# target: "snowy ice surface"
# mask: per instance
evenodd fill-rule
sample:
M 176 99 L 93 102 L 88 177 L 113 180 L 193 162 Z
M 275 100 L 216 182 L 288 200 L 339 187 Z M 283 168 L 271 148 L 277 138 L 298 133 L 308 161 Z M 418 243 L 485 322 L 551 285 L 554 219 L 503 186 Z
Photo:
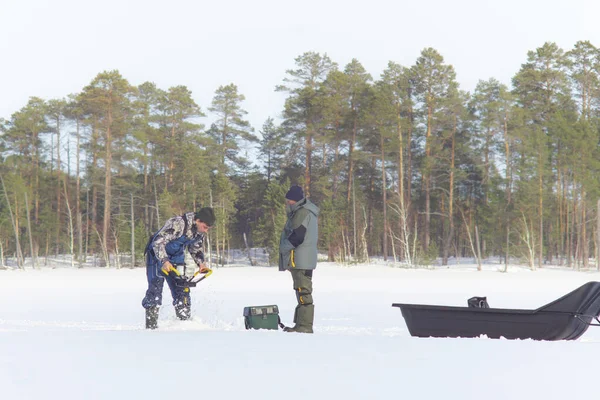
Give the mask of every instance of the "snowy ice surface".
M 0 399 L 147 399 L 486 399 L 538 399 L 597 398 L 600 327 L 592 327 L 577 341 L 548 342 L 477 339 L 427 339 L 410 337 L 399 309 L 390 306 L 395 302 L 465 306 L 469 296 L 487 296 L 490 306 L 504 308 L 536 308 L 559 297 L 586 282 L 600 280 L 600 272 L 576 272 L 551 266 L 534 272 L 514 266 L 506 273 L 499 272 L 500 265 L 488 265 L 479 273 L 472 264 L 426 269 L 400 269 L 379 264 L 350 267 L 320 262 L 314 276 L 315 335 L 244 329 L 242 313 L 244 306 L 278 304 L 283 322 L 291 325 L 295 301 L 290 274 L 265 267 L 233 266 L 216 269 L 211 277 L 192 290 L 193 321 L 177 321 L 171 306 L 162 307 L 158 331 L 144 330 L 141 301 L 146 288 L 145 269 L 51 268 L 0 271 Z M 170 303 L 170 295 L 165 285 L 165 300 Z

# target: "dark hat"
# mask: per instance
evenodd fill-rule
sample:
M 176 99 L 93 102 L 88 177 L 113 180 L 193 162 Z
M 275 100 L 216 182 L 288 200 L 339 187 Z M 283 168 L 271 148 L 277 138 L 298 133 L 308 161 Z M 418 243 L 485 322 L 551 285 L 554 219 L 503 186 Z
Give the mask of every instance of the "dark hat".
M 299 201 L 304 198 L 304 195 L 303 190 L 300 186 L 294 185 L 289 190 L 286 194 L 284 198 L 295 201 Z
M 213 226 L 216 221 L 216 218 L 213 209 L 209 207 L 206 207 L 202 208 L 198 211 L 194 213 L 194 219 L 195 219 L 199 220 L 205 223 L 209 226 Z

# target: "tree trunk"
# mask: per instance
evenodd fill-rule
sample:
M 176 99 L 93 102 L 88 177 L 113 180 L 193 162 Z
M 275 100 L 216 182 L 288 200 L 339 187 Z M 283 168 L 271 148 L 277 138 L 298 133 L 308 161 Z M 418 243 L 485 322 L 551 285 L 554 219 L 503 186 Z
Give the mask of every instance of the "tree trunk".
M 76 120 L 76 185 L 75 208 L 75 213 L 77 220 L 78 244 L 78 253 L 77 258 L 80 262 L 82 255 L 82 221 L 80 199 L 81 194 L 80 193 L 81 188 L 80 187 L 80 122 L 78 117 Z
M 89 188 L 87 188 L 86 193 L 86 223 L 85 242 L 85 246 L 84 259 L 87 260 L 88 251 L 89 245 L 89 240 L 90 234 L 89 229 L 90 225 L 89 212 L 89 205 L 90 207 L 89 198 Z
M 506 181 L 506 190 L 507 204 L 510 204 L 511 202 L 512 173 L 510 143 L 510 139 L 508 135 L 508 117 L 505 113 L 504 118 L 504 139 L 505 137 L 506 169 L 505 175 Z
M 369 195 L 370 199 L 367 203 L 368 208 L 367 213 L 366 222 L 365 220 L 366 226 L 366 233 L 369 239 L 369 243 L 373 241 L 371 240 L 373 232 L 373 224 L 374 226 L 373 219 L 373 200 L 372 200 L 375 196 L 374 178 L 373 174 L 370 174 L 369 179 Z M 375 157 L 371 157 L 371 170 L 374 171 L 376 170 L 376 161 Z M 372 253 L 371 249 L 369 249 L 369 252 Z
M 83 231 L 82 216 L 81 212 L 77 214 L 77 223 L 78 245 L 78 255 L 77 260 L 80 268 L 82 266 L 83 256 Z
M 98 193 L 97 186 L 93 185 L 92 190 L 92 194 L 91 215 L 91 224 L 95 226 L 98 220 L 97 211 L 97 207 L 98 207 L 97 203 Z
M 383 204 L 383 221 L 384 225 L 383 230 L 383 255 L 384 261 L 387 261 L 388 253 L 388 234 L 387 211 L 387 191 L 386 176 L 385 159 L 384 142 L 383 133 L 381 129 L 380 139 L 382 171 L 382 182 Z
M 505 252 L 505 265 L 504 272 L 508 272 L 508 267 L 510 252 L 509 253 L 510 237 L 510 222 L 508 218 L 507 217 L 506 226 L 506 240 L 505 247 L 506 245 Z
M 18 236 L 20 233 L 20 228 L 19 223 L 20 219 L 19 214 L 19 204 L 18 199 L 16 193 L 14 194 L 15 212 L 15 218 L 16 232 Z M 21 246 L 19 241 L 17 244 L 17 256 L 19 260 L 20 257 L 21 262 L 21 264 L 24 268 L 24 261 L 25 263 L 24 257 Z
M 305 173 L 304 179 L 305 178 L 304 186 L 305 196 L 309 197 L 310 193 L 311 183 L 311 178 L 312 142 L 312 134 L 311 129 L 307 124 L 306 147 Z
M 446 238 L 444 242 L 444 249 L 443 260 L 442 265 L 447 265 L 448 261 L 449 251 L 453 236 L 454 236 L 453 204 L 454 200 L 454 192 L 455 148 L 455 139 L 457 127 L 457 118 L 455 115 L 454 120 L 454 125 L 452 133 L 451 142 L 451 159 L 449 171 L 449 200 L 448 209 L 449 227 Z
M 476 246 L 477 251 L 478 265 L 478 270 L 481 271 L 482 269 L 482 264 L 481 247 L 481 243 L 480 239 L 477 225 L 475 225 Z
M 227 146 L 226 148 L 227 142 L 228 126 L 227 115 L 225 115 L 224 118 L 223 128 L 222 135 L 222 164 L 224 167 L 226 159 Z
M 223 218 L 222 225 L 222 242 L 221 247 L 223 256 L 221 260 L 221 266 L 224 266 L 225 262 L 225 258 L 226 252 L 225 253 L 226 245 L 226 229 L 225 218 Z M 221 205 L 223 212 L 222 216 L 225 216 L 225 202 L 223 198 L 221 201 Z
M 104 252 L 108 255 L 108 236 L 110 227 L 111 209 L 111 183 L 112 173 L 111 169 L 112 153 L 112 104 L 109 103 L 107 127 L 106 130 L 106 138 L 105 145 L 106 149 L 105 166 L 105 197 L 103 221 L 103 234 L 102 239 Z M 106 260 L 107 264 L 106 267 L 110 267 L 110 262 L 107 255 Z
M 568 187 L 567 176 L 564 177 L 563 190 L 564 212 L 564 250 L 566 262 L 567 267 L 571 267 L 570 249 L 569 245 L 570 241 L 569 239 L 570 231 L 570 221 L 569 217 L 570 203 L 566 196 Z
M 337 198 L 338 186 L 338 170 L 339 150 L 339 146 L 336 141 L 334 156 L 332 172 L 333 170 L 332 194 L 332 203 L 335 204 L 335 199 Z
M 92 177 L 91 181 L 92 189 L 91 220 L 92 228 L 93 226 L 94 231 L 97 230 L 98 217 L 97 213 L 98 205 L 98 188 L 96 182 L 96 172 L 98 160 L 98 156 L 99 146 L 97 146 L 98 138 L 98 124 L 97 119 L 94 119 L 92 137 L 92 144 L 91 148 L 93 149 L 92 160 Z M 89 238 L 90 234 L 89 227 L 86 227 L 86 255 L 88 251 L 87 245 L 89 242 Z M 89 221 L 89 210 L 88 213 L 88 219 Z M 97 252 L 97 248 L 93 250 Z
M 4 251 L 3 247 L 2 240 L 0 240 L 0 269 L 6 269 L 6 267 L 4 259 Z
M 15 236 L 16 249 L 17 257 L 17 264 L 19 269 L 24 269 L 24 266 L 22 258 L 22 254 L 20 246 L 17 222 L 13 214 L 9 198 L 4 181 L 2 175 L 0 175 L 0 180 L 5 197 L 10 216 Z
M 50 247 L 50 232 L 48 231 L 46 235 L 46 241 L 45 254 L 45 258 L 44 265 L 47 266 L 48 264 L 48 259 Z
M 67 190 L 66 180 L 63 180 L 64 193 L 68 215 L 69 221 L 69 231 L 70 245 L 71 263 L 71 267 L 74 267 L 74 231 L 73 218 L 71 208 L 68 197 Z
M 539 195 L 539 207 L 538 211 L 539 225 L 539 233 L 538 244 L 539 248 L 538 255 L 538 267 L 542 269 L 543 261 L 543 206 L 543 166 L 542 153 L 540 150 L 538 159 L 539 167 L 538 175 Z
M 172 123 L 171 132 L 171 150 L 169 156 L 169 166 L 167 174 L 168 175 L 167 186 L 167 190 L 173 183 L 173 177 L 175 166 L 174 167 L 175 145 L 176 141 L 175 134 L 175 121 L 174 119 L 170 122 Z
M 414 118 L 413 114 L 412 103 L 409 107 L 409 121 L 407 133 L 407 139 L 406 143 L 407 151 L 407 161 L 406 184 L 406 196 L 405 200 L 406 202 L 405 206 L 406 208 L 407 218 L 409 218 L 409 213 L 411 205 L 412 181 L 412 155 L 411 146 L 412 140 L 413 118 Z
M 354 148 L 356 140 L 356 135 L 357 123 L 355 119 L 353 127 L 352 138 L 349 144 L 348 159 L 348 175 L 347 198 L 347 204 L 350 205 L 351 195 L 353 187 L 353 183 L 354 163 L 353 156 Z
M 154 196 L 156 212 L 157 220 L 157 225 L 160 225 L 160 218 L 159 205 L 157 191 L 156 183 L 156 179 L 154 178 L 153 177 L 154 189 Z
M 402 127 L 401 120 L 401 111 L 400 106 L 398 106 L 396 116 L 396 128 L 399 142 L 398 171 L 398 181 L 397 185 L 400 204 L 400 210 L 404 209 L 405 200 L 404 185 L 404 148 Z M 405 232 L 404 225 L 401 217 L 398 220 L 398 234 L 400 235 L 399 240 L 401 247 L 398 252 L 399 260 L 403 260 L 405 237 L 404 239 Z
M 146 234 L 149 235 L 151 229 L 149 221 L 149 209 L 148 205 L 149 201 L 148 188 L 148 176 L 149 172 L 148 163 L 148 143 L 145 143 L 144 147 L 143 168 L 144 177 L 143 190 L 144 212 L 144 225 Z
M 597 202 L 597 213 L 596 220 L 597 224 L 596 231 L 596 262 L 597 270 L 600 271 L 600 198 Z
M 576 201 L 577 200 L 573 199 L 569 202 L 572 204 L 571 209 L 571 214 L 567 209 L 567 227 L 568 225 L 567 239 L 568 243 L 567 244 L 567 263 L 569 267 L 574 267 L 573 263 L 574 261 L 573 247 L 574 245 L 575 220 L 576 210 Z
M 585 198 L 586 196 L 585 191 L 582 190 L 582 196 L 581 219 L 581 236 L 582 250 L 581 255 L 582 253 L 583 268 L 587 269 L 589 265 L 589 250 L 586 225 L 587 225 L 586 205 Z
M 38 268 L 37 264 L 36 255 L 34 252 L 34 248 L 32 235 L 31 224 L 30 212 L 28 200 L 27 192 L 25 192 L 25 201 L 27 217 L 27 223 L 28 233 L 30 248 L 30 255 L 33 269 L 34 268 Z
M 58 256 L 60 249 L 60 239 L 61 215 L 61 174 L 60 141 L 60 112 L 56 118 L 56 124 L 57 146 L 56 151 L 57 151 L 56 188 L 56 196 L 57 208 L 56 217 L 55 244 L 55 248 L 56 256 Z
M 431 137 L 432 131 L 431 127 L 432 121 L 432 106 L 428 105 L 427 129 L 426 136 L 426 142 L 425 149 L 426 147 L 425 169 L 424 173 L 425 177 L 425 215 L 424 238 L 424 249 L 426 253 L 429 247 L 430 237 L 430 227 L 431 217 L 430 196 L 431 174 L 431 166 L 432 162 L 431 157 Z
M 34 152 L 34 159 L 35 179 L 34 177 L 35 182 L 33 186 L 34 204 L 34 222 L 36 225 L 39 221 L 39 207 L 40 201 L 39 178 L 39 150 L 37 144 L 36 146 L 38 136 L 37 132 L 33 135 L 34 145 L 33 144 Z
M 354 259 L 356 259 L 357 253 L 357 242 L 356 221 L 356 202 L 355 189 L 355 185 L 353 185 L 352 190 L 353 190 L 352 195 L 352 199 L 353 203 L 352 207 L 353 217 L 352 216 L 353 222 L 353 243 L 354 247 L 353 252 Z
M 131 247 L 131 267 L 134 268 L 135 266 L 135 225 L 134 210 L 134 206 L 133 193 L 131 193 Z

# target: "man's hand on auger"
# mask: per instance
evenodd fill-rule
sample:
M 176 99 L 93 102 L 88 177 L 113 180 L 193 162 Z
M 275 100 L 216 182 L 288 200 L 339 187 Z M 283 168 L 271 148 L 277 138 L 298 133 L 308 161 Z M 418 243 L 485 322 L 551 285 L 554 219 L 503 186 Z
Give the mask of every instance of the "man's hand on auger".
M 206 267 L 204 263 L 199 265 L 199 271 L 201 274 L 205 274 L 209 272 L 211 270 L 207 267 Z
M 174 269 L 173 265 L 168 261 L 166 261 L 162 266 L 161 268 L 163 272 L 167 275 L 168 275 L 170 271 Z

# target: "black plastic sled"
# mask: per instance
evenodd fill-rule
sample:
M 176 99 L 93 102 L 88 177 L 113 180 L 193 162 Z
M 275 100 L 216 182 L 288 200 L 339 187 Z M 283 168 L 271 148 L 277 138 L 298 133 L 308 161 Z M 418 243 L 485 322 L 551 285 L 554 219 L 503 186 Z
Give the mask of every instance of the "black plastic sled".
M 548 340 L 575 340 L 585 333 L 589 326 L 600 326 L 598 316 L 600 312 L 600 282 L 592 281 L 556 300 L 535 310 L 445 306 L 393 303 L 392 307 L 399 307 L 405 320 L 411 336 L 422 337 L 464 337 L 469 338 L 483 335 L 492 338 Z M 592 323 L 594 319 L 599 323 Z

